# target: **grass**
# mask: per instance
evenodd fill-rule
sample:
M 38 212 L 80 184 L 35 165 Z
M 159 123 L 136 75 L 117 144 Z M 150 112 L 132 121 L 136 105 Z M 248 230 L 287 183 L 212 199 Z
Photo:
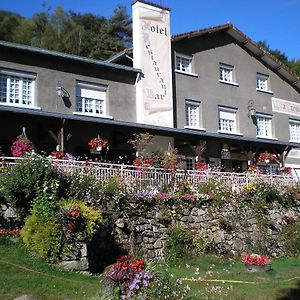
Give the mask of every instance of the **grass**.
M 240 261 L 217 257 L 212 255 L 205 256 L 185 258 L 179 266 L 168 267 L 168 272 L 181 279 L 185 287 L 187 285 L 191 288 L 189 299 L 198 300 L 207 299 L 254 300 L 300 300 L 300 258 L 288 258 L 272 259 L 272 271 L 260 273 L 249 273 Z M 1 300 L 12 299 L 25 294 L 31 295 L 36 298 L 45 300 L 56 299 L 90 299 L 98 294 L 100 286 L 100 278 L 96 276 L 88 276 L 73 272 L 63 272 L 54 269 L 40 259 L 34 256 L 19 242 L 12 242 L 8 238 L 0 237 L 0 290 Z M 156 267 L 161 270 L 167 270 L 163 264 Z
M 0 291 L 1 299 L 13 299 L 24 294 L 31 295 L 35 298 L 48 300 L 53 299 L 57 300 L 62 299 L 86 299 L 96 295 L 99 288 L 99 277 L 95 276 L 88 276 L 73 272 L 65 272 L 54 269 L 40 259 L 31 255 L 23 245 L 19 242 L 11 242 L 8 238 L 0 237 Z
M 200 257 L 187 258 L 181 266 L 171 267 L 168 269 L 175 276 L 183 280 L 184 285 L 189 285 L 191 299 L 208 299 L 253 300 L 300 300 L 300 259 L 296 258 L 282 258 L 272 259 L 272 270 L 260 273 L 249 273 L 241 262 L 208 255 Z

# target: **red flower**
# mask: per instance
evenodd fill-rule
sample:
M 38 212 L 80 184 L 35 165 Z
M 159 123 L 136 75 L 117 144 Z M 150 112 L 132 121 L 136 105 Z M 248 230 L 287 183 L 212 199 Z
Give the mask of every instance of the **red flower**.
M 197 171 L 207 171 L 209 166 L 207 163 L 203 162 L 196 162 L 196 163 L 195 167 Z
M 65 157 L 65 153 L 62 151 L 52 151 L 51 154 L 51 156 L 55 157 L 57 159 L 63 159 Z
M 242 263 L 248 265 L 255 265 L 260 266 L 269 265 L 270 263 L 269 257 L 267 256 L 262 256 L 254 254 L 247 254 L 243 256 L 242 257 Z

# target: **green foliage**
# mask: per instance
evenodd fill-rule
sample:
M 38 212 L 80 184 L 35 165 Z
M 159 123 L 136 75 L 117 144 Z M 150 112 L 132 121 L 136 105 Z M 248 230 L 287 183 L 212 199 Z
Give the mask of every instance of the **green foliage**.
M 256 191 L 253 197 L 254 199 L 252 200 L 258 199 L 268 204 L 272 203 L 276 201 L 280 203 L 281 203 L 282 198 L 283 200 L 282 193 L 276 187 L 276 186 L 271 183 L 262 181 L 261 182 L 257 182 L 255 185 Z
M 66 198 L 71 199 L 81 199 L 92 203 L 96 202 L 101 198 L 103 186 L 102 185 L 98 180 L 93 177 L 89 175 L 84 175 L 76 173 L 72 175 L 71 175 L 68 180 L 68 185 Z
M 55 217 L 58 207 L 58 193 L 59 183 L 57 179 L 52 179 L 48 182 L 47 178 L 43 183 L 42 189 L 41 187 L 37 187 L 37 195 L 33 202 L 32 209 L 33 214 L 40 217 L 45 219 L 49 219 Z
M 206 232 L 202 232 L 202 233 L 197 235 L 193 240 L 192 249 L 193 247 L 193 253 L 197 255 L 199 255 L 207 253 L 213 253 L 215 249 L 215 245 L 216 246 L 213 240 L 213 237 Z
M 285 243 L 286 250 L 285 253 L 288 256 L 295 256 L 299 257 L 300 255 L 300 221 L 298 220 L 299 221 L 289 223 L 282 227 L 282 237 Z
M 61 7 L 57 7 L 51 15 L 46 10 L 35 15 L 30 19 L 23 18 L 18 15 L 0 10 L 0 39 L 12 42 L 20 43 L 47 49 L 98 59 L 106 59 L 123 50 L 123 49 L 131 46 L 131 20 L 126 11 L 125 6 L 119 6 L 115 9 L 111 18 L 99 17 L 92 14 L 80 14 L 71 11 L 67 12 Z
M 93 235 L 100 227 L 104 222 L 101 211 L 99 209 L 95 209 L 89 206 L 83 202 L 81 201 L 72 200 L 68 200 L 60 203 L 61 210 L 70 211 L 75 208 L 79 209 L 83 217 L 83 223 L 84 221 L 83 227 L 84 235 L 90 239 Z
M 191 234 L 186 230 L 180 226 L 174 226 L 169 228 L 167 232 L 168 236 L 165 245 L 164 253 L 166 261 L 171 264 L 176 264 L 181 259 L 190 253 L 193 239 Z
M 224 183 L 218 182 L 214 180 L 209 180 L 209 181 L 201 183 L 198 186 L 198 190 L 200 194 L 200 198 L 204 201 L 210 200 L 209 201 L 213 204 L 219 206 L 223 205 L 225 203 L 230 201 L 233 197 L 230 187 L 226 186 Z
M 25 224 L 21 231 L 21 236 L 25 245 L 32 251 L 36 253 L 47 261 L 52 263 L 57 261 L 61 257 L 62 253 L 63 243 L 62 229 L 54 220 L 48 219 L 44 219 L 34 214 L 27 217 L 25 221 Z
M 16 164 L 6 173 L 2 176 L 0 178 L 1 193 L 7 202 L 11 203 L 13 207 L 17 209 L 22 219 L 24 219 L 28 214 L 34 200 L 37 196 L 39 191 L 44 188 L 44 182 L 50 182 L 56 178 L 60 178 L 58 171 L 52 168 L 48 160 L 44 157 L 35 155 Z
M 103 188 L 103 193 L 108 196 L 112 197 L 119 193 L 123 193 L 126 192 L 126 185 L 124 181 L 121 177 L 115 176 L 113 177 L 111 177 L 106 183 Z

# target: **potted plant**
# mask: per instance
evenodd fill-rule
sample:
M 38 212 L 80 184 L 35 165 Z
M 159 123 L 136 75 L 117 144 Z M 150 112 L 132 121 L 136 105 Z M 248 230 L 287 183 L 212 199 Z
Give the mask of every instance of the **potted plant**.
M 34 145 L 33 144 L 27 137 L 25 128 L 23 128 L 22 133 L 21 135 L 18 135 L 15 141 L 13 141 L 11 148 L 12 155 L 15 157 L 24 157 L 27 155 L 25 154 L 30 154 L 32 153 L 34 149 Z
M 246 254 L 242 256 L 242 262 L 245 266 L 249 272 L 262 272 L 267 271 L 271 269 L 271 263 L 269 257 L 265 255 L 251 254 Z
M 101 151 L 103 149 L 104 149 L 108 150 L 109 146 L 109 141 L 107 139 L 103 139 L 98 136 L 98 137 L 91 139 L 88 143 L 88 144 L 92 150 Z

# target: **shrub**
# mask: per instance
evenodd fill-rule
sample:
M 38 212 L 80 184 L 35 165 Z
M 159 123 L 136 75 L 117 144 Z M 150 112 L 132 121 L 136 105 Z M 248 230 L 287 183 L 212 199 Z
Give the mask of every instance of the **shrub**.
M 71 200 L 66 201 L 62 201 L 60 204 L 61 210 L 60 208 L 59 219 L 61 224 L 68 230 L 75 233 L 79 234 L 81 239 L 91 238 L 93 235 L 100 227 L 104 222 L 101 211 L 93 208 L 81 201 Z
M 68 178 L 68 189 L 67 193 L 66 198 L 73 199 L 82 199 L 90 203 L 93 203 L 98 201 L 101 197 L 103 187 L 101 183 L 95 178 L 89 175 L 84 175 L 76 173 L 75 173 Z
M 25 245 L 32 251 L 36 253 L 47 261 L 52 263 L 57 261 L 61 257 L 63 253 L 63 248 L 64 242 L 62 233 L 62 229 L 54 219 L 46 220 L 34 214 L 27 217 L 25 221 L 25 224 L 21 231 L 21 236 Z
M 218 182 L 214 180 L 210 180 L 206 182 L 204 182 L 199 184 L 198 189 L 198 190 L 200 194 L 200 199 L 208 200 L 212 201 L 212 204 L 221 205 L 230 200 L 233 196 L 231 191 L 230 188 L 223 183 Z
M 52 179 L 59 178 L 59 173 L 53 168 L 51 166 L 49 162 L 45 157 L 35 155 L 18 163 L 14 166 L 6 173 L 0 177 L 1 193 L 8 203 L 9 202 L 18 212 L 22 220 L 27 216 L 32 205 L 33 201 L 36 197 L 39 189 L 43 189 L 43 182 L 51 182 Z
M 165 245 L 164 253 L 166 261 L 171 264 L 174 264 L 187 255 L 191 252 L 192 243 L 193 239 L 191 234 L 186 230 L 180 226 L 174 226 L 170 228 L 167 230 L 168 236 Z
M 282 231 L 282 237 L 285 243 L 286 251 L 285 249 L 285 254 L 288 256 L 300 256 L 300 233 L 299 235 L 300 229 L 300 220 L 294 222 L 290 222 L 283 226 Z
M 262 182 L 257 182 L 255 185 L 255 192 L 253 195 L 252 199 L 255 200 L 259 200 L 264 202 L 268 204 L 270 204 L 276 201 L 280 202 L 281 203 L 283 199 L 283 195 L 280 191 L 280 190 L 276 188 L 276 186 L 268 182 L 260 181 Z
M 35 199 L 33 200 L 32 211 L 36 216 L 40 216 L 42 218 L 47 219 L 54 218 L 57 213 L 58 207 L 58 193 L 59 183 L 57 179 L 52 179 L 49 181 L 46 179 L 44 182 L 42 187 L 37 187 L 37 194 Z

